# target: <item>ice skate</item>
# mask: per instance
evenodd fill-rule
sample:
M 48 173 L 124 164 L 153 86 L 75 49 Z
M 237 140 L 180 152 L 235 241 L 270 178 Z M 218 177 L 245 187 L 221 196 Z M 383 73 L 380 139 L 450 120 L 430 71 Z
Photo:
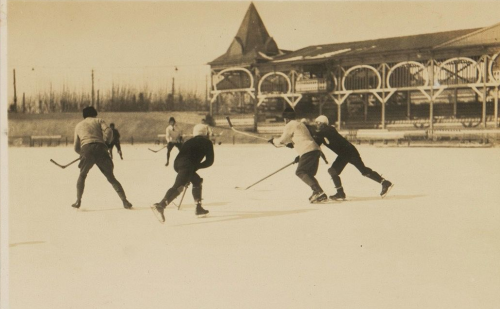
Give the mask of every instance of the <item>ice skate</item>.
M 327 195 L 323 192 L 322 191 L 320 192 L 314 192 L 312 196 L 309 199 L 310 203 L 317 203 L 322 202 L 328 199 Z
M 328 197 L 332 200 L 345 200 L 346 198 L 346 194 L 342 192 L 338 192 L 334 195 L 330 195 L 332 196 Z
M 382 189 L 380 194 L 382 198 L 384 198 L 392 188 L 395 185 L 391 183 L 391 182 L 387 180 L 383 180 L 382 185 Z
M 150 207 L 157 218 L 161 223 L 164 223 L 165 221 L 164 211 L 165 207 L 159 203 L 156 203 Z
M 74 204 L 70 205 L 74 208 L 79 209 L 81 205 L 81 201 L 79 200 L 77 200 Z
M 196 208 L 195 212 L 196 216 L 200 217 L 204 217 L 208 215 L 209 211 L 203 208 L 202 208 L 201 204 L 197 204 L 196 207 Z
M 131 209 L 133 205 L 127 200 L 124 200 L 123 203 L 123 207 L 126 209 Z

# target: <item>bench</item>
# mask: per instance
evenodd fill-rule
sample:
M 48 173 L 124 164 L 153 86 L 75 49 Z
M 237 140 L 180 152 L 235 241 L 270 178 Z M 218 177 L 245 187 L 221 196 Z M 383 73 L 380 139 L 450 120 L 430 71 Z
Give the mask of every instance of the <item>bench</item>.
M 35 146 L 35 142 L 38 142 L 38 146 L 42 146 L 44 141 L 46 141 L 49 143 L 46 145 L 51 146 L 53 141 L 56 142 L 57 140 L 57 145 L 60 145 L 61 140 L 62 136 L 60 135 L 44 135 L 42 136 L 31 136 L 30 139 L 30 147 L 31 147 Z M 67 144 L 67 137 L 66 139 L 66 146 Z
M 376 130 L 358 130 L 356 134 L 355 138 L 359 145 L 363 141 L 368 141 L 372 145 L 376 141 L 382 141 L 385 145 L 390 140 L 394 140 L 398 145 L 401 140 L 405 140 L 405 131 L 390 131 L 383 129 L 378 129 Z

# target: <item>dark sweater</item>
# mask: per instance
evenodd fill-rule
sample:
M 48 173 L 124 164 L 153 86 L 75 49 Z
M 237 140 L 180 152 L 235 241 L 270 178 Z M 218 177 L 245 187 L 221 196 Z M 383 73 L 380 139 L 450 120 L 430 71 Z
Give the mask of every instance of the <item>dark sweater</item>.
M 340 156 L 359 156 L 357 149 L 346 139 L 341 135 L 338 132 L 334 127 L 330 126 L 324 126 L 320 131 L 316 131 L 314 127 L 309 127 L 313 138 L 320 147 L 323 144 L 328 148 Z
M 195 167 L 195 169 L 200 169 L 209 167 L 213 164 L 214 160 L 214 151 L 212 142 L 206 138 L 201 136 L 195 136 L 184 143 L 181 148 L 179 153 L 176 158 L 174 164 L 176 166 L 182 166 L 186 164 L 189 164 Z M 205 159 L 202 163 L 203 157 Z

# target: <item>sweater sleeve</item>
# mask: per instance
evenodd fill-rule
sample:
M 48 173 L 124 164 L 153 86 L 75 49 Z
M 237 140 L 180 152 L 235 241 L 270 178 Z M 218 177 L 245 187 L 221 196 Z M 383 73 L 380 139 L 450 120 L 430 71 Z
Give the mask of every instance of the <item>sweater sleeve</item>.
M 81 142 L 79 137 L 75 129 L 74 142 L 74 149 L 76 153 L 80 154 L 81 148 Z
M 206 149 L 205 160 L 199 164 L 198 168 L 200 169 L 207 168 L 213 165 L 214 161 L 214 151 L 213 146 L 211 142 L 207 140 L 208 143 L 206 143 Z
M 293 131 L 293 123 L 291 122 L 289 122 L 285 127 L 283 132 L 280 138 L 274 139 L 273 138 L 273 143 L 276 145 L 285 145 L 289 143 L 292 143 Z

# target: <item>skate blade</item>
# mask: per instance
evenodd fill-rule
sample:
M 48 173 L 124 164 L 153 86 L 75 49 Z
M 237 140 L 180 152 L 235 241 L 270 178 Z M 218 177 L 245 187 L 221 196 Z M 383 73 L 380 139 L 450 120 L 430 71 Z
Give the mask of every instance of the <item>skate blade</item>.
M 381 198 L 384 198 L 386 195 L 387 197 L 387 195 L 391 190 L 394 186 L 394 184 L 392 184 L 388 189 L 384 195 L 381 195 Z
M 209 216 L 208 212 L 207 214 L 204 214 L 196 215 L 197 218 L 205 218 L 209 217 Z
M 159 222 L 163 224 L 165 221 L 164 217 L 162 217 L 162 215 L 157 211 L 159 210 L 157 210 L 155 205 L 153 205 L 149 207 L 152 209 L 152 210 L 155 216 L 158 220 Z

